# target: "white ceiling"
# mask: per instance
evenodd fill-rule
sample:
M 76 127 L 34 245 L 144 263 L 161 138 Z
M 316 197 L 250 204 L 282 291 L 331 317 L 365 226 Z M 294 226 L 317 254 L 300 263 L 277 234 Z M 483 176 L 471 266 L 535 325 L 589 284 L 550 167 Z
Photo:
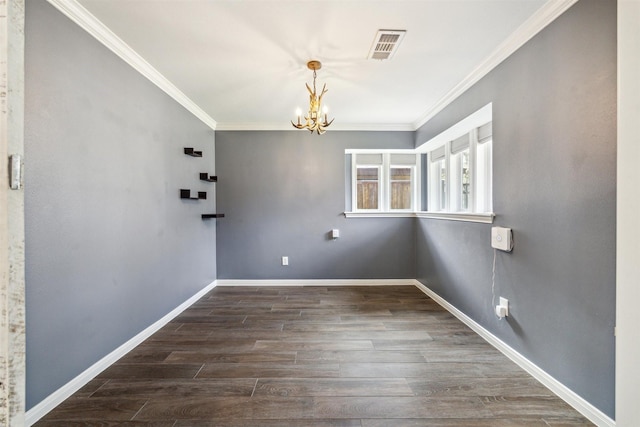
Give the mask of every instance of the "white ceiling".
M 461 83 L 545 7 L 546 0 L 360 0 L 356 1 L 268 0 L 77 0 L 84 7 L 217 122 L 217 129 L 290 129 L 296 106 L 306 110 L 309 96 L 303 84 L 312 82 L 312 72 L 305 67 L 308 60 L 317 59 L 323 63 L 317 79 L 319 86 L 326 82 L 329 91 L 323 98 L 335 120 L 330 129 L 414 129 Z M 387 61 L 366 60 L 376 32 L 380 29 L 407 30 L 406 35 L 395 56 Z

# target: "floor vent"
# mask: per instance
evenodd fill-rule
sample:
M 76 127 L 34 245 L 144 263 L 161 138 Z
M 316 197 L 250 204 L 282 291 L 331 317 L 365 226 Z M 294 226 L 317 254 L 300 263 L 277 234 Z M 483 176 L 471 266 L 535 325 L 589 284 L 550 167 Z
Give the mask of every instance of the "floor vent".
M 369 59 L 382 60 L 390 59 L 395 53 L 407 30 L 379 30 L 377 33 L 368 56 Z

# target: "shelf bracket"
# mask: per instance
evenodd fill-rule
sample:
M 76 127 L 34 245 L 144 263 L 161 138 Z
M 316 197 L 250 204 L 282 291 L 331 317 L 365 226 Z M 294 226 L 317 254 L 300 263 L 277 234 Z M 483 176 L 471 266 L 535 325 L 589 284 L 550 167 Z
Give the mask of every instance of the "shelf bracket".
M 202 199 L 206 199 L 208 194 L 204 191 L 198 191 L 197 193 L 197 197 L 191 197 L 191 190 L 187 189 L 180 189 L 180 198 L 183 199 L 197 200 Z
M 223 214 L 202 214 L 201 216 L 203 220 L 207 219 L 218 218 L 224 218 L 225 215 Z
M 200 178 L 200 180 L 210 182 L 217 182 L 217 176 L 211 176 L 207 173 L 205 172 L 199 174 Z
M 195 151 L 194 148 L 190 147 L 185 147 L 184 150 L 184 154 L 194 157 L 202 157 L 202 151 Z

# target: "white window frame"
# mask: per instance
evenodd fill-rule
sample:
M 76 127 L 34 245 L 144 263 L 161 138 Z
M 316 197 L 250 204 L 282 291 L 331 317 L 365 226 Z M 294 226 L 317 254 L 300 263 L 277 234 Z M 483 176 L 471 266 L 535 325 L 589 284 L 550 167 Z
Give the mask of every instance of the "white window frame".
M 388 153 L 382 157 L 388 163 L 383 163 L 385 166 L 384 170 L 386 171 L 387 175 L 385 180 L 386 186 L 385 202 L 387 203 L 386 210 L 392 212 L 415 212 L 421 204 L 421 201 L 419 196 L 420 180 L 420 159 L 418 155 L 414 153 L 410 153 L 413 157 L 413 163 L 409 164 L 410 163 L 393 162 L 393 153 Z M 411 189 L 411 206 L 406 209 L 391 208 L 391 168 L 408 168 L 411 172 L 411 179 L 410 183 Z
M 352 165 L 352 210 L 360 212 L 378 212 L 383 211 L 383 191 L 384 181 L 383 164 L 358 164 L 354 161 Z M 371 168 L 378 169 L 378 205 L 377 209 L 357 209 L 357 188 L 358 184 L 357 173 L 357 168 Z
M 420 194 L 420 183 L 421 179 L 420 166 L 420 156 L 413 150 L 380 150 L 354 149 L 345 151 L 351 155 L 351 211 L 344 212 L 346 216 L 414 216 L 421 205 Z M 378 205 L 378 209 L 358 209 L 357 204 L 357 169 L 360 167 L 379 167 Z M 407 168 L 411 169 L 411 205 L 409 209 L 392 209 L 390 205 L 391 203 L 391 168 Z M 358 163 L 358 154 L 378 154 L 382 156 L 382 164 L 373 164 L 365 162 Z M 413 164 L 403 163 L 392 162 L 394 154 L 409 154 L 413 156 L 415 160 Z
M 476 165 L 476 169 L 472 176 L 477 183 L 476 187 L 478 192 L 474 197 L 474 203 L 478 211 L 493 212 L 493 181 L 492 177 L 493 155 L 493 137 L 488 141 L 476 146 L 474 164 Z M 483 177 L 488 174 L 488 177 Z
M 430 140 L 412 150 L 385 150 L 345 149 L 345 155 L 351 155 L 351 180 L 345 184 L 351 187 L 351 202 L 344 214 L 347 218 L 368 217 L 414 217 L 485 223 L 492 223 L 495 216 L 493 212 L 492 189 L 493 183 L 492 170 L 493 138 L 487 136 L 489 128 L 480 128 L 492 121 L 492 104 L 490 103 Z M 389 203 L 389 160 L 392 153 L 416 154 L 415 169 L 412 176 L 413 180 L 412 206 L 410 210 L 389 210 Z M 383 194 L 379 201 L 379 210 L 357 210 L 357 173 L 356 169 L 358 153 L 383 154 L 379 191 Z M 470 197 L 468 210 L 464 211 L 459 210 L 453 211 L 452 207 L 460 206 L 459 196 L 453 192 L 460 186 L 453 186 L 451 176 L 453 169 L 460 170 L 459 161 L 456 165 L 457 153 L 451 153 L 451 143 L 465 134 L 469 136 Z M 440 155 L 445 161 L 445 173 L 446 195 L 443 209 L 434 209 L 433 206 L 439 206 L 438 175 L 434 169 L 431 156 L 437 150 L 444 150 Z M 424 182 L 423 172 L 426 176 L 427 190 L 427 211 L 420 210 L 423 205 L 421 186 Z M 485 140 L 479 142 L 478 129 L 482 129 Z M 425 171 L 421 170 L 422 157 L 425 157 Z M 450 200 L 457 200 L 453 204 Z M 456 145 L 456 151 L 460 148 Z
M 478 128 L 492 121 L 491 112 L 491 103 L 454 126 L 421 146 L 419 150 L 427 154 L 427 172 L 428 182 L 427 211 L 418 213 L 418 217 L 423 217 L 491 223 L 494 216 L 492 204 L 492 163 L 493 141 L 491 136 L 480 143 L 478 133 Z M 469 166 L 470 182 L 469 209 L 462 211 L 461 204 L 462 191 L 461 178 L 461 153 L 469 150 Z M 445 179 L 446 192 L 445 203 L 441 203 L 439 172 L 438 162 L 444 161 L 446 170 Z M 468 146 L 460 145 L 464 138 L 468 138 Z M 444 160 L 440 159 L 444 150 Z M 433 156 L 437 156 L 438 160 L 434 161 Z
M 492 139 L 483 143 L 482 152 L 478 153 L 477 131 L 473 130 L 469 133 L 470 143 L 468 147 L 456 153 L 452 153 L 450 141 L 444 144 L 446 152 L 445 158 L 435 161 L 431 161 L 431 153 L 428 153 L 428 165 L 430 181 L 427 212 L 453 214 L 492 214 L 491 189 L 492 185 L 491 174 L 491 165 Z M 468 204 L 468 209 L 464 210 L 462 206 L 462 161 L 461 156 L 464 151 L 469 151 L 469 160 L 470 188 Z M 441 199 L 439 174 L 441 162 L 444 162 L 446 171 L 445 178 L 446 194 L 444 206 Z M 479 170 L 483 172 L 479 177 Z
M 455 187 L 453 191 L 456 197 L 451 200 L 454 204 L 454 210 L 457 212 L 474 212 L 474 192 L 472 191 L 474 187 L 473 183 L 474 179 L 474 164 L 472 159 L 474 151 L 469 147 L 452 156 L 454 157 L 454 167 L 455 183 L 452 179 L 451 185 Z M 462 174 L 463 174 L 463 153 L 467 153 L 469 160 L 468 159 L 469 167 L 469 194 L 467 202 L 467 209 L 463 208 L 463 202 L 464 186 Z
M 432 152 L 427 154 L 427 173 L 429 185 L 427 195 L 427 203 L 428 211 L 433 212 L 450 212 L 450 194 L 449 187 L 451 183 L 450 176 L 451 167 L 450 154 L 447 149 L 449 147 L 445 145 L 445 156 L 442 158 L 434 158 L 436 153 Z M 440 188 L 444 185 L 444 191 Z M 444 174 L 444 180 L 442 177 Z

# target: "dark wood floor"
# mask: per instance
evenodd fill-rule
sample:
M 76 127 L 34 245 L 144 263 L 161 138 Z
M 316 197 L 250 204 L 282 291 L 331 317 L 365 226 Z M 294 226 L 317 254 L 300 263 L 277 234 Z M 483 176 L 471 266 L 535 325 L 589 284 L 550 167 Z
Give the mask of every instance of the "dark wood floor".
M 575 411 L 416 288 L 411 286 L 377 287 L 218 287 L 39 421 L 36 426 L 228 426 L 347 427 L 470 426 L 483 427 L 592 425 Z

